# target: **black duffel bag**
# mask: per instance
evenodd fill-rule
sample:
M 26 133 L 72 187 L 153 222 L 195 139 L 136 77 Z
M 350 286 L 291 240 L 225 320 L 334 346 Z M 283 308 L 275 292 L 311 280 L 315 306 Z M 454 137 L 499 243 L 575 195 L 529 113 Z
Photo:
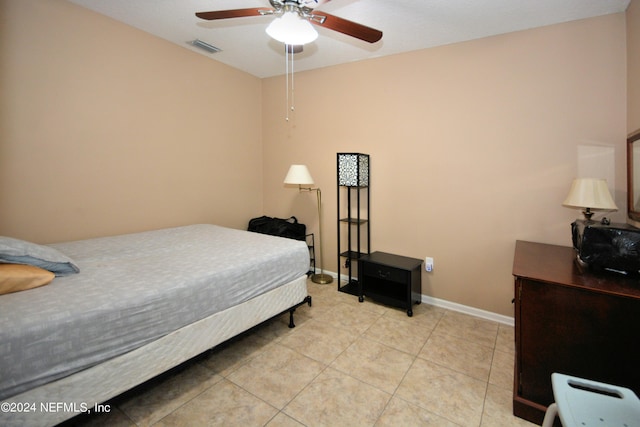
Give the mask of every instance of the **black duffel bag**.
M 301 240 L 305 240 L 306 230 L 306 225 L 298 222 L 297 218 L 293 216 L 287 219 L 275 218 L 263 216 L 262 217 L 254 218 L 249 221 L 248 231 L 294 239 Z

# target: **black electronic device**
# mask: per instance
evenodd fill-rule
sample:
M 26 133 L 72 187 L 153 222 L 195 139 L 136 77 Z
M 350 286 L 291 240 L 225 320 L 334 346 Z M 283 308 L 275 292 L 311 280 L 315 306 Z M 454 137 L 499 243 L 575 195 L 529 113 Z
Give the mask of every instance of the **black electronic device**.
M 587 220 L 577 220 L 571 224 L 573 245 L 577 253 L 577 262 L 581 267 L 596 270 L 605 270 L 628 275 L 640 275 L 640 229 L 627 224 L 619 223 L 604 223 Z

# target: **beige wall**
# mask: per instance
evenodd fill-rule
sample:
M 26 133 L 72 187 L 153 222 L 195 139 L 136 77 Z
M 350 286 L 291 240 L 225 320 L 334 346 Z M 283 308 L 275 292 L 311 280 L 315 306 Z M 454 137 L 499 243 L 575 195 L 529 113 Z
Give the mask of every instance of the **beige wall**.
M 314 196 L 284 187 L 282 181 L 290 163 L 306 163 L 323 193 L 325 268 L 337 272 L 336 239 L 336 152 L 361 152 L 371 154 L 371 207 L 372 249 L 420 258 L 435 257 L 435 271 L 423 274 L 423 294 L 505 315 L 512 315 L 513 280 L 510 272 L 516 239 L 570 245 L 570 222 L 580 214 L 561 206 L 573 178 L 586 169 L 614 170 L 614 196 L 621 209 L 613 218 L 624 222 L 626 106 L 625 57 L 625 14 L 617 14 L 301 73 L 296 74 L 295 112 L 288 123 L 284 120 L 285 88 L 282 76 L 263 81 L 263 113 L 265 213 L 283 216 L 295 214 L 313 230 L 317 229 Z M 583 153 L 603 153 L 605 160 L 595 166 Z
M 621 210 L 613 220 L 624 220 L 625 167 L 624 136 L 638 115 L 626 114 L 625 15 L 619 14 L 296 74 L 295 113 L 285 122 L 283 77 L 261 80 L 61 0 L 0 0 L 0 233 L 45 243 L 197 222 L 213 222 L 243 229 L 250 217 L 259 215 L 296 216 L 317 232 L 315 195 L 282 186 L 283 177 L 291 163 L 307 163 L 323 193 L 326 268 L 336 272 L 336 152 L 359 151 L 372 154 L 372 248 L 415 257 L 434 256 L 435 272 L 422 274 L 424 294 L 511 316 L 511 264 L 515 239 L 521 239 L 569 245 L 569 224 L 579 213 L 560 206 L 572 180 L 584 167 L 583 150 L 613 152 L 614 195 Z
M 0 0 L 0 234 L 44 242 L 51 242 L 150 229 L 197 222 L 212 222 L 238 228 L 246 227 L 247 220 L 262 213 L 261 86 L 259 79 L 62 0 Z
M 627 27 L 627 82 L 628 88 L 627 93 L 628 123 L 627 127 L 628 133 L 630 133 L 640 129 L 640 55 L 637 53 L 640 52 L 640 0 L 631 0 L 630 4 L 627 10 L 626 29 Z

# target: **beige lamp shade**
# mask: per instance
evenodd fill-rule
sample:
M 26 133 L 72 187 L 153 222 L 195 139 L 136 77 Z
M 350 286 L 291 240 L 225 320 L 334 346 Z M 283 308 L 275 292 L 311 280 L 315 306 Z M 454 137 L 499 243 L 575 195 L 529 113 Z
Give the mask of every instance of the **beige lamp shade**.
M 584 209 L 594 211 L 615 211 L 618 209 L 608 189 L 607 183 L 605 179 L 585 178 L 580 178 L 573 181 L 568 195 L 562 205 L 569 208 Z
M 306 165 L 291 165 L 287 174 L 284 180 L 284 184 L 301 185 L 313 185 L 314 181 Z

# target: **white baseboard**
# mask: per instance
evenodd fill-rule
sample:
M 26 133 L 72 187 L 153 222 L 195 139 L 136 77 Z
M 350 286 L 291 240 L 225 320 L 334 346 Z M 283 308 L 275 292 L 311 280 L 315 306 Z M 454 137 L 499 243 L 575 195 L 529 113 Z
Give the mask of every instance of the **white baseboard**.
M 428 296 L 423 294 L 421 300 L 422 303 L 424 303 L 469 315 L 503 324 L 510 326 L 514 326 L 515 320 L 513 317 L 502 315 L 477 308 L 456 303 L 441 299 Z M 335 272 L 325 271 L 323 272 L 330 275 L 337 281 L 338 276 Z M 347 278 L 345 276 L 341 276 L 341 280 L 346 282 Z
M 484 319 L 496 322 L 510 326 L 514 326 L 515 322 L 514 318 L 472 307 L 428 296 L 423 294 L 422 297 L 422 302 L 435 306 L 458 312 Z

